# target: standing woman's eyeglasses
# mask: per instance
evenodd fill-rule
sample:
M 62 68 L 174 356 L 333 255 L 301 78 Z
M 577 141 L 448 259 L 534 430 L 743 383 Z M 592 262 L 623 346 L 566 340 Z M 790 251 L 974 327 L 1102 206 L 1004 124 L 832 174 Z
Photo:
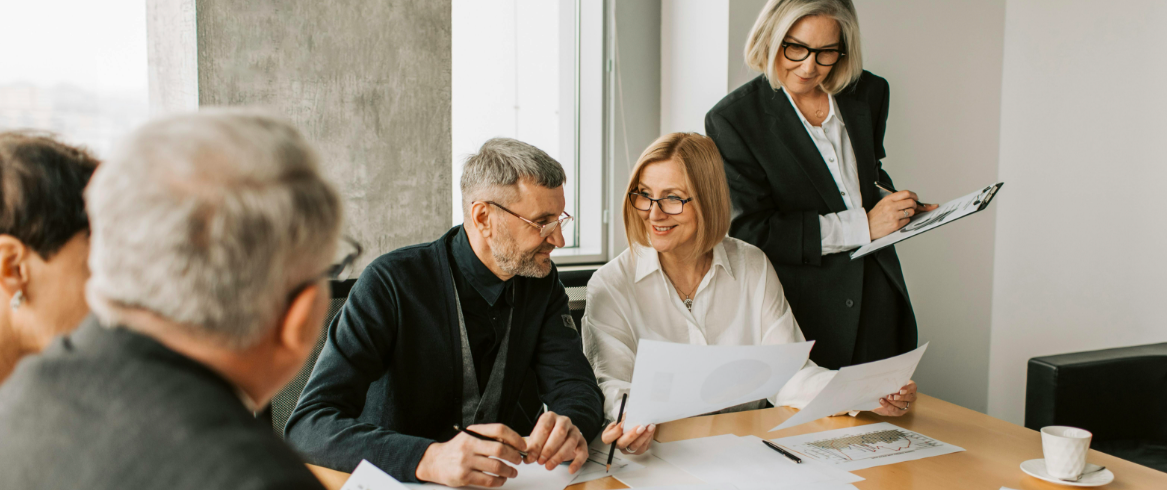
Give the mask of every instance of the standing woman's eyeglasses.
M 815 49 L 798 43 L 784 42 L 781 45 L 783 50 L 783 54 L 789 61 L 800 62 L 805 60 L 812 54 L 814 54 L 816 64 L 823 66 L 834 66 L 846 53 L 837 48 Z

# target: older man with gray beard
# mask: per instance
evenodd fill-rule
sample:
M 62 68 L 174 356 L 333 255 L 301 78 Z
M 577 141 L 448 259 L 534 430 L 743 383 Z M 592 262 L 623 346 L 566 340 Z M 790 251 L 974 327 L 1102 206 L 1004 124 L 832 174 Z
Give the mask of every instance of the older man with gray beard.
M 25 360 L 0 390 L 0 489 L 323 489 L 296 454 L 252 414 L 296 374 L 318 339 L 329 301 L 328 278 L 338 267 L 331 262 L 337 250 L 342 208 L 336 191 L 320 176 L 314 151 L 295 129 L 283 121 L 251 112 L 215 110 L 154 121 L 133 133 L 114 156 L 97 170 L 85 192 L 91 233 L 87 298 L 94 314 L 74 333 L 56 340 L 40 355 Z
M 561 230 L 571 218 L 565 211 L 564 171 L 557 162 L 539 149 L 516 140 L 497 138 L 487 142 L 466 162 L 461 181 L 465 222 L 435 242 L 403 248 L 381 256 L 365 269 L 329 330 L 325 346 L 285 430 L 288 440 L 314 463 L 348 472 L 365 458 L 403 482 L 427 481 L 453 486 L 500 486 L 517 471 L 506 463 L 537 463 L 549 470 L 569 461 L 575 473 L 587 458 L 587 442 L 597 434 L 602 424 L 602 398 L 568 309 L 568 299 L 549 256 L 552 250 L 565 244 Z M 523 380 L 533 372 L 539 397 L 549 410 L 536 418 L 537 407 L 519 403 Z M 458 425 L 495 440 L 482 440 L 453 429 Z M 532 429 L 525 440 L 516 430 Z

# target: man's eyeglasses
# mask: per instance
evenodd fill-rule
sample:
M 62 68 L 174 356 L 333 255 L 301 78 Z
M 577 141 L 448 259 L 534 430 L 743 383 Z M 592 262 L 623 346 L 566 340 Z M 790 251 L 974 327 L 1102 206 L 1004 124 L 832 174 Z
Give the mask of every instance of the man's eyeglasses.
M 565 211 L 561 217 L 557 220 L 541 224 L 523 217 L 501 205 L 492 201 L 483 201 L 487 204 L 493 205 L 529 224 L 537 230 L 541 238 L 545 238 L 549 236 L 558 228 L 565 229 L 573 221 L 573 217 Z
M 847 54 L 841 50 L 835 48 L 815 49 L 798 43 L 784 42 L 781 45 L 783 49 L 783 54 L 788 60 L 798 62 L 806 60 L 812 54 L 814 54 L 816 63 L 821 66 L 832 66 L 838 62 L 842 56 Z
M 693 197 L 684 199 L 674 196 L 668 196 L 659 199 L 655 199 L 642 192 L 631 192 L 628 194 L 630 202 L 634 208 L 643 211 L 651 211 L 651 207 L 655 203 L 662 212 L 669 215 L 678 215 L 682 213 L 685 204 L 693 200 Z
M 352 272 L 355 262 L 361 255 L 363 251 L 363 247 L 355 240 L 349 237 L 345 236 L 339 246 L 338 254 L 345 253 L 339 261 L 332 264 L 323 272 L 305 281 L 296 287 L 292 289 L 288 296 L 289 303 L 307 288 L 323 278 L 331 281 L 343 279 L 347 279 L 348 274 Z

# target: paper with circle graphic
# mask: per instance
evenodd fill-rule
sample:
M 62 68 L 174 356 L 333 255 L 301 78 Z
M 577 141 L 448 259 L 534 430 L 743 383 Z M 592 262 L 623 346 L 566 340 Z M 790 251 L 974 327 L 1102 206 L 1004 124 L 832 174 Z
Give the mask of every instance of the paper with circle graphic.
M 873 410 L 880 407 L 879 400 L 885 396 L 899 391 L 911 378 L 928 345 L 927 343 L 913 351 L 883 360 L 841 368 L 831 380 L 808 405 L 771 431 L 788 428 L 842 412 L 854 410 Z
M 641 339 L 638 348 L 625 420 L 625 427 L 665 422 L 716 411 L 773 396 L 807 361 L 813 342 L 773 345 L 737 346 L 708 346 L 672 343 Z

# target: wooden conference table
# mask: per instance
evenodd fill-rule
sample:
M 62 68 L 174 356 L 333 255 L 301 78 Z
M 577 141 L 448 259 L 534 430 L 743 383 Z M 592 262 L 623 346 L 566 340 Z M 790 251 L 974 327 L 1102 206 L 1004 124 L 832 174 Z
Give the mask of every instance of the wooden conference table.
M 1026 475 L 1018 466 L 1024 461 L 1042 457 L 1040 433 L 922 394 L 907 415 L 897 418 L 885 418 L 865 412 L 854 418 L 845 416 L 828 418 L 773 433 L 767 432 L 797 411 L 786 407 L 690 418 L 659 425 L 656 441 L 665 442 L 725 434 L 750 435 L 770 439 L 880 422 L 887 422 L 963 448 L 964 452 L 854 471 L 866 479 L 854 485 L 863 490 L 928 490 L 941 489 L 996 490 L 1002 486 L 1023 490 L 1064 490 L 1072 487 L 1052 484 Z M 1105 466 L 1116 474 L 1115 480 L 1102 489 L 1167 489 L 1167 474 L 1092 450 L 1087 458 L 1089 462 Z M 308 465 L 329 490 L 338 490 L 348 477 L 346 473 Z M 569 490 L 599 490 L 628 488 L 616 479 L 609 477 L 568 487 Z

